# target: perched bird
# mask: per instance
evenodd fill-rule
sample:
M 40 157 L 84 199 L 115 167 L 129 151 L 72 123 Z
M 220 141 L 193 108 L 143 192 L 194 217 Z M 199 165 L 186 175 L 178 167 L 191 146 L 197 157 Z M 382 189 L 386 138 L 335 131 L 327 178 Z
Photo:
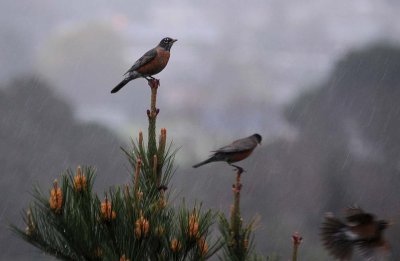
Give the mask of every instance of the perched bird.
M 345 222 L 333 216 L 330 212 L 326 215 L 321 227 L 321 235 L 323 244 L 332 256 L 340 260 L 350 260 L 353 254 L 353 250 L 357 249 L 364 258 L 368 260 L 372 258 L 378 249 L 388 252 L 389 250 L 389 246 L 383 235 L 383 231 L 389 226 L 389 222 L 382 220 L 377 220 L 373 214 L 367 213 L 358 207 L 346 208 L 346 213 Z
M 244 170 L 239 167 L 231 164 L 240 161 L 248 157 L 252 152 L 257 145 L 261 143 L 262 137 L 258 134 L 254 134 L 250 136 L 242 139 L 240 139 L 235 141 L 229 145 L 223 147 L 214 151 L 213 155 L 208 159 L 193 166 L 195 168 L 211 162 L 220 161 L 224 161 L 233 166 L 239 169 Z
M 131 68 L 124 74 L 125 78 L 114 88 L 112 89 L 111 93 L 116 93 L 130 81 L 141 77 L 148 79 L 154 79 L 152 76 L 162 71 L 166 66 L 169 60 L 170 54 L 170 50 L 172 45 L 178 40 L 167 37 L 162 39 L 158 45 L 154 48 L 145 53 L 141 58 L 137 60 Z

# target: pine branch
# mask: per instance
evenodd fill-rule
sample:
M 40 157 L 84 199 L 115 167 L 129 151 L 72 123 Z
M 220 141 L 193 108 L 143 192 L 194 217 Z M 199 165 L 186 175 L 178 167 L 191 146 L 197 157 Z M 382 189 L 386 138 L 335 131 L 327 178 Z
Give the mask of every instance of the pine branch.
M 156 107 L 157 90 L 159 86 L 159 81 L 157 80 L 149 80 L 148 83 L 150 87 L 151 91 L 151 99 L 150 110 L 147 111 L 148 118 L 149 122 L 148 133 L 148 152 L 147 159 L 148 157 L 148 162 L 150 162 L 152 167 L 154 164 L 153 159 L 154 155 L 157 155 L 156 134 L 156 119 L 159 111 Z
M 223 247 L 223 257 L 220 256 L 220 260 L 232 260 L 236 261 L 255 260 L 262 260 L 262 258 L 252 253 L 254 249 L 254 236 L 251 234 L 254 229 L 255 218 L 248 225 L 244 227 L 242 218 L 240 212 L 240 194 L 242 186 L 241 181 L 241 174 L 243 173 L 243 169 L 237 167 L 236 181 L 234 185 L 232 185 L 232 189 L 234 197 L 234 202 L 231 208 L 230 215 L 230 223 L 225 216 L 221 214 L 219 218 L 219 229 L 222 235 L 223 240 L 225 243 Z
M 302 238 L 298 232 L 295 232 L 292 236 L 293 248 L 292 257 L 292 261 L 297 261 L 298 251 L 298 249 L 301 243 L 302 239 Z

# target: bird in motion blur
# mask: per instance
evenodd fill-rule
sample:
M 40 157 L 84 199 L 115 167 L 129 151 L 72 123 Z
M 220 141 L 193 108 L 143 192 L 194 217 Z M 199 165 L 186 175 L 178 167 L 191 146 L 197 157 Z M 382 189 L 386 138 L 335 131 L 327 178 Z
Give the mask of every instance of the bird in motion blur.
M 116 93 L 129 82 L 135 79 L 140 78 L 144 78 L 148 80 L 155 79 L 153 75 L 157 74 L 163 70 L 166 66 L 169 60 L 170 56 L 170 50 L 172 45 L 178 40 L 167 37 L 162 39 L 158 45 L 154 48 L 145 53 L 141 58 L 137 60 L 129 70 L 124 74 L 125 78 L 115 87 L 111 91 L 111 93 Z
M 362 257 L 371 261 L 376 254 L 387 254 L 389 251 L 389 245 L 383 236 L 383 231 L 389 226 L 389 222 L 384 220 L 377 220 L 373 214 L 367 213 L 357 207 L 352 207 L 345 210 L 345 222 L 335 217 L 334 217 L 332 213 L 327 213 L 321 227 L 321 235 L 323 244 L 332 256 L 340 260 L 350 260 L 354 250 L 358 250 Z
M 238 169 L 239 170 L 243 171 L 243 168 L 232 164 L 233 163 L 243 160 L 249 156 L 253 151 L 257 145 L 261 143 L 262 139 L 261 135 L 257 134 L 254 134 L 250 136 L 242 139 L 237 140 L 233 142 L 229 145 L 222 147 L 212 152 L 214 153 L 208 159 L 193 166 L 195 168 L 202 166 L 211 162 L 221 161 L 225 161 L 230 165 Z

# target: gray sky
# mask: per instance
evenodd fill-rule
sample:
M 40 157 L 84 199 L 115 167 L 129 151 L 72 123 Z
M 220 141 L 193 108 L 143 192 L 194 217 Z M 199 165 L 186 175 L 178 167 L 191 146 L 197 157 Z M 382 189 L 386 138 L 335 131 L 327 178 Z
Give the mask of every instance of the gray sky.
M 304 90 L 324 78 L 337 60 L 348 50 L 384 40 L 398 42 L 400 38 L 400 7 L 397 1 L 360 0 L 316 1 L 297 0 L 279 1 L 170 1 L 53 1 L 49 0 L 33 1 L 21 1 L 4 0 L 0 9 L 0 61 L 1 65 L 0 80 L 6 81 L 23 73 L 36 72 L 53 84 L 57 92 L 74 105 L 76 116 L 84 120 L 100 121 L 124 137 L 135 136 L 139 129 L 146 128 L 145 110 L 148 106 L 149 93 L 145 80 L 140 79 L 130 83 L 117 94 L 111 95 L 110 90 L 122 79 L 122 75 L 144 52 L 153 47 L 166 35 L 180 39 L 173 47 L 170 62 L 166 69 L 156 77 L 162 80 L 159 95 L 160 118 L 158 127 L 167 127 L 171 135 L 179 145 L 195 147 L 199 150 L 180 156 L 184 157 L 201 154 L 229 140 L 256 132 L 262 133 L 267 141 L 279 136 L 290 137 L 293 133 L 280 114 L 281 108 Z

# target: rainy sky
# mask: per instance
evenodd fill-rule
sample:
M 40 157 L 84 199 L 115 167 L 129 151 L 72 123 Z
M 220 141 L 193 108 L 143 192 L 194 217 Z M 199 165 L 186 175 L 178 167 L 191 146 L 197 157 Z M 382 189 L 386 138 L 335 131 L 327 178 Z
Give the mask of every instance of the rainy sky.
M 136 134 L 145 123 L 144 110 L 149 94 L 145 80 L 132 81 L 121 93 L 112 95 L 108 92 L 122 79 L 122 75 L 144 52 L 153 47 L 166 35 L 180 39 L 172 49 L 172 55 L 168 68 L 156 77 L 162 78 L 159 103 L 162 113 L 160 125 L 168 128 L 174 136 L 182 135 L 179 141 L 188 147 L 190 143 L 203 150 L 213 146 L 216 140 L 222 137 L 232 138 L 245 135 L 269 126 L 263 135 L 272 139 L 277 136 L 291 136 L 290 130 L 280 116 L 280 109 L 302 91 L 326 76 L 338 58 L 349 49 L 380 41 L 398 41 L 400 37 L 399 3 L 395 1 L 344 1 L 238 1 L 234 3 L 225 1 L 135 1 L 25 1 L 2 1 L 0 29 L 1 63 L 0 81 L 5 82 L 22 73 L 37 73 L 49 81 L 59 94 L 73 104 L 74 112 L 79 119 L 102 122 L 125 139 Z M 192 134 L 199 138 L 191 141 Z M 215 134 L 210 139 L 209 132 Z

